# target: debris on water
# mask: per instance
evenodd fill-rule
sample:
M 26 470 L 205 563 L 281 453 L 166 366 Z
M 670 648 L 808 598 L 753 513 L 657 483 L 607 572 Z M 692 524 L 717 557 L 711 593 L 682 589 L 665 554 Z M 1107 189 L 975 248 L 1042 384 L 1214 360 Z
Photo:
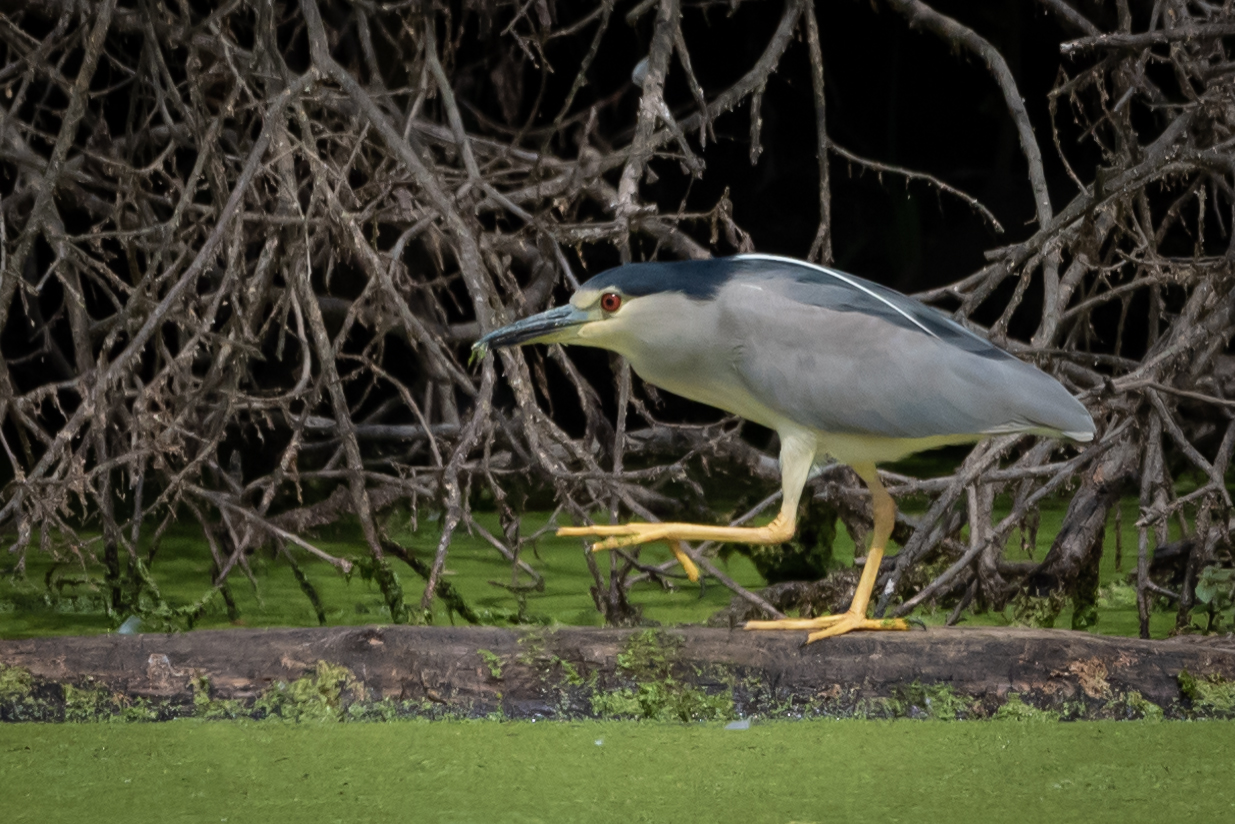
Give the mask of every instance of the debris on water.
M 136 615 L 132 615 L 124 621 L 118 630 L 118 634 L 129 635 L 133 635 L 138 633 L 141 625 L 141 619 Z
M 603 746 L 604 742 L 604 738 L 599 738 L 594 741 L 595 745 L 599 747 L 599 746 Z
M 747 718 L 728 723 L 724 729 L 729 730 L 746 730 L 750 729 L 751 723 L 751 719 Z

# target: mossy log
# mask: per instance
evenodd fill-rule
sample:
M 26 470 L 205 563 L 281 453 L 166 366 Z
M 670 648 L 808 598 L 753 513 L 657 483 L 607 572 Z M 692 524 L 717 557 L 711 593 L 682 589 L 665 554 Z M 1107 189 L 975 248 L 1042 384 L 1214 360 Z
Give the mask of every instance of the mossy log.
M 595 716 L 719 719 L 738 717 L 869 716 L 987 717 L 1008 706 L 1065 718 L 1232 715 L 1235 678 L 1235 641 L 1230 636 L 1147 641 L 1066 631 L 982 628 L 900 633 L 858 633 L 803 647 L 804 633 L 760 633 L 691 627 L 656 630 L 373 627 L 200 631 L 182 634 L 113 635 L 0 641 L 0 718 L 82 718 L 83 712 L 63 705 L 92 694 L 92 712 L 107 714 L 141 706 L 143 719 L 198 715 L 300 716 L 294 701 L 311 701 L 329 717 L 366 718 L 423 715 L 438 717 L 574 718 Z

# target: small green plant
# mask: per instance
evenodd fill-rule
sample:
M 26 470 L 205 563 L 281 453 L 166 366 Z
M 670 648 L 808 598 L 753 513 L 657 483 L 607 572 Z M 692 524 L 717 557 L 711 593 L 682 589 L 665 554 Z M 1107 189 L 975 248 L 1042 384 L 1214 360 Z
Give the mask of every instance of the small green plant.
M 732 689 L 713 694 L 683 683 L 674 676 L 673 667 L 683 640 L 679 637 L 651 629 L 630 635 L 616 659 L 618 674 L 634 680 L 633 686 L 607 691 L 597 690 L 591 701 L 593 714 L 602 717 L 637 718 L 669 721 L 730 720 L 735 716 Z
M 555 655 L 550 660 L 550 666 L 557 665 L 561 667 L 564 679 L 566 683 L 572 686 L 582 686 L 585 682 L 585 680 L 572 663 Z
M 35 698 L 34 691 L 35 682 L 31 673 L 23 668 L 0 663 L 0 719 L 8 721 L 49 720 L 48 706 Z
M 30 672 L 20 667 L 10 666 L 0 663 L 0 703 L 6 703 L 24 701 L 30 697 L 33 687 L 33 678 Z
M 214 720 L 238 718 L 247 714 L 242 704 L 234 699 L 216 699 L 210 697 L 210 682 L 208 676 L 199 676 L 192 681 L 192 686 L 194 709 L 194 715 L 199 718 Z
M 1217 632 L 1221 623 L 1223 614 L 1235 606 L 1235 569 L 1226 569 L 1211 565 L 1204 568 L 1198 578 L 1195 589 L 1196 600 L 1204 606 L 1207 619 L 1205 633 Z
M 488 668 L 491 677 L 495 680 L 502 680 L 502 671 L 503 663 L 501 657 L 489 650 L 480 648 L 477 652 Z
M 953 720 L 966 717 L 972 713 L 973 703 L 970 699 L 957 695 L 951 687 L 945 684 L 924 684 L 916 681 L 907 685 L 899 685 L 893 689 L 893 695 L 886 706 L 893 715 L 912 717 L 925 717 L 937 720 Z
M 1138 718 L 1148 721 L 1157 721 L 1164 719 L 1164 711 L 1159 705 L 1143 697 L 1139 691 L 1131 690 L 1123 696 L 1123 702 L 1129 716 Z
M 997 720 L 1010 720 L 1026 722 L 1036 722 L 1057 721 L 1061 719 L 1058 713 L 1040 709 L 1024 702 L 1018 693 L 1010 692 L 1007 696 L 1005 703 L 998 708 L 993 717 Z
M 360 686 L 349 669 L 320 660 L 313 672 L 291 682 L 278 682 L 271 687 L 254 703 L 253 711 L 268 717 L 274 717 L 297 721 L 340 721 L 345 712 L 343 697 L 345 691 L 357 691 Z
M 112 708 L 111 696 L 103 690 L 86 687 L 78 687 L 68 684 L 62 686 L 64 697 L 64 717 L 66 721 L 75 722 L 87 722 L 100 720 L 102 716 L 109 715 Z
M 1177 678 L 1182 694 L 1191 702 L 1194 713 L 1207 716 L 1228 716 L 1235 712 L 1235 683 L 1229 682 L 1217 675 L 1199 676 L 1193 675 L 1186 670 L 1181 670 Z
M 132 699 L 121 694 L 113 693 L 102 687 L 75 687 L 69 683 L 62 686 L 64 698 L 64 720 L 72 722 L 132 722 L 153 721 L 158 719 L 158 712 L 144 699 Z

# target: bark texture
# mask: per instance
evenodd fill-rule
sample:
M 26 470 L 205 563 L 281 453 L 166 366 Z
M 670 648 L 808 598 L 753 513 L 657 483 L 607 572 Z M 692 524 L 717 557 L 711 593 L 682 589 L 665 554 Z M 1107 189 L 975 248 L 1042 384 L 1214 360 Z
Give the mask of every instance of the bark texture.
M 563 629 L 518 631 L 508 629 L 386 626 L 314 629 L 223 630 L 169 635 L 107 636 L 0 641 L 0 662 L 32 674 L 35 693 L 48 697 L 50 714 L 65 701 L 54 685 L 69 685 L 110 695 L 117 711 L 142 698 L 164 717 L 219 712 L 220 702 L 235 701 L 234 714 L 261 714 L 262 699 L 304 678 L 323 690 L 322 672 L 332 672 L 341 708 L 385 703 L 401 714 L 481 717 L 497 711 L 510 718 L 565 718 L 616 714 L 658 716 L 663 708 L 650 699 L 646 712 L 638 708 L 636 696 L 656 694 L 673 709 L 675 696 L 691 717 L 837 715 L 981 717 L 997 713 L 1010 699 L 1069 717 L 1144 717 L 1149 701 L 1171 716 L 1228 713 L 1235 708 L 1214 699 L 1235 687 L 1235 644 L 1230 637 L 1152 641 L 1029 629 L 939 629 L 907 633 L 858 633 L 804 647 L 795 635 L 713 629 L 637 630 Z M 3 711 L 11 719 L 22 709 L 11 704 Z

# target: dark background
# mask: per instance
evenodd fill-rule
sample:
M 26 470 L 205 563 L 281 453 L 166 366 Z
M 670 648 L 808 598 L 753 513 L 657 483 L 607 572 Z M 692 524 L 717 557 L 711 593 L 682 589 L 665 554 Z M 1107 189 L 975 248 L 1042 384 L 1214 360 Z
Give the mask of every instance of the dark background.
M 1036 228 L 1024 157 L 1002 96 L 986 67 L 968 53 L 955 54 L 939 37 L 910 30 L 900 15 L 869 2 L 840 0 L 816 3 L 825 62 L 828 132 L 836 143 L 864 157 L 928 173 L 978 198 L 996 215 L 1006 231 L 1000 236 L 967 205 L 922 183 L 874 173 L 834 157 L 831 166 L 835 265 L 910 293 L 957 280 L 983 265 L 983 251 L 1029 236 Z M 701 153 L 709 168 L 690 188 L 687 210 L 708 210 L 728 187 L 736 221 L 750 234 L 758 251 L 805 257 L 815 234 L 818 218 L 818 164 L 808 50 L 800 35 L 769 82 L 763 104 L 762 154 L 756 166 L 750 163 L 750 114 L 745 104 L 715 122 L 716 140 Z M 1060 209 L 1076 192 L 1052 146 L 1046 97 L 1066 62 L 1060 55 L 1059 42 L 1077 36 L 1029 0 L 994 0 L 990 2 L 939 2 L 933 7 L 974 29 L 1004 55 L 1026 102 L 1043 153 L 1054 207 Z M 744 3 L 730 15 L 727 6 L 683 6 L 683 27 L 696 73 L 709 99 L 750 69 L 765 46 L 784 9 L 779 2 Z M 621 20 L 612 25 L 578 101 L 602 99 L 627 86 L 617 105 L 601 111 L 597 132 L 620 137 L 634 120 L 639 91 L 628 83 L 630 70 L 646 52 L 653 19 L 650 12 L 633 29 Z M 653 161 L 660 180 L 641 189 L 666 212 L 676 212 L 688 187 L 674 160 Z M 1064 147 L 1081 178 L 1087 180 L 1098 157 L 1090 144 L 1080 145 L 1065 105 L 1060 108 Z M 692 113 L 693 101 L 676 58 L 670 65 L 666 96 L 675 113 Z M 569 87 L 579 55 L 550 78 L 545 101 L 552 101 Z M 589 262 L 603 267 L 617 263 L 616 250 L 590 249 Z M 561 45 L 562 52 L 587 51 L 587 38 Z M 1085 2 L 1080 6 L 1101 26 L 1103 9 Z M 525 82 L 536 83 L 538 73 L 529 66 Z M 695 236 L 706 243 L 708 231 L 701 226 Z

